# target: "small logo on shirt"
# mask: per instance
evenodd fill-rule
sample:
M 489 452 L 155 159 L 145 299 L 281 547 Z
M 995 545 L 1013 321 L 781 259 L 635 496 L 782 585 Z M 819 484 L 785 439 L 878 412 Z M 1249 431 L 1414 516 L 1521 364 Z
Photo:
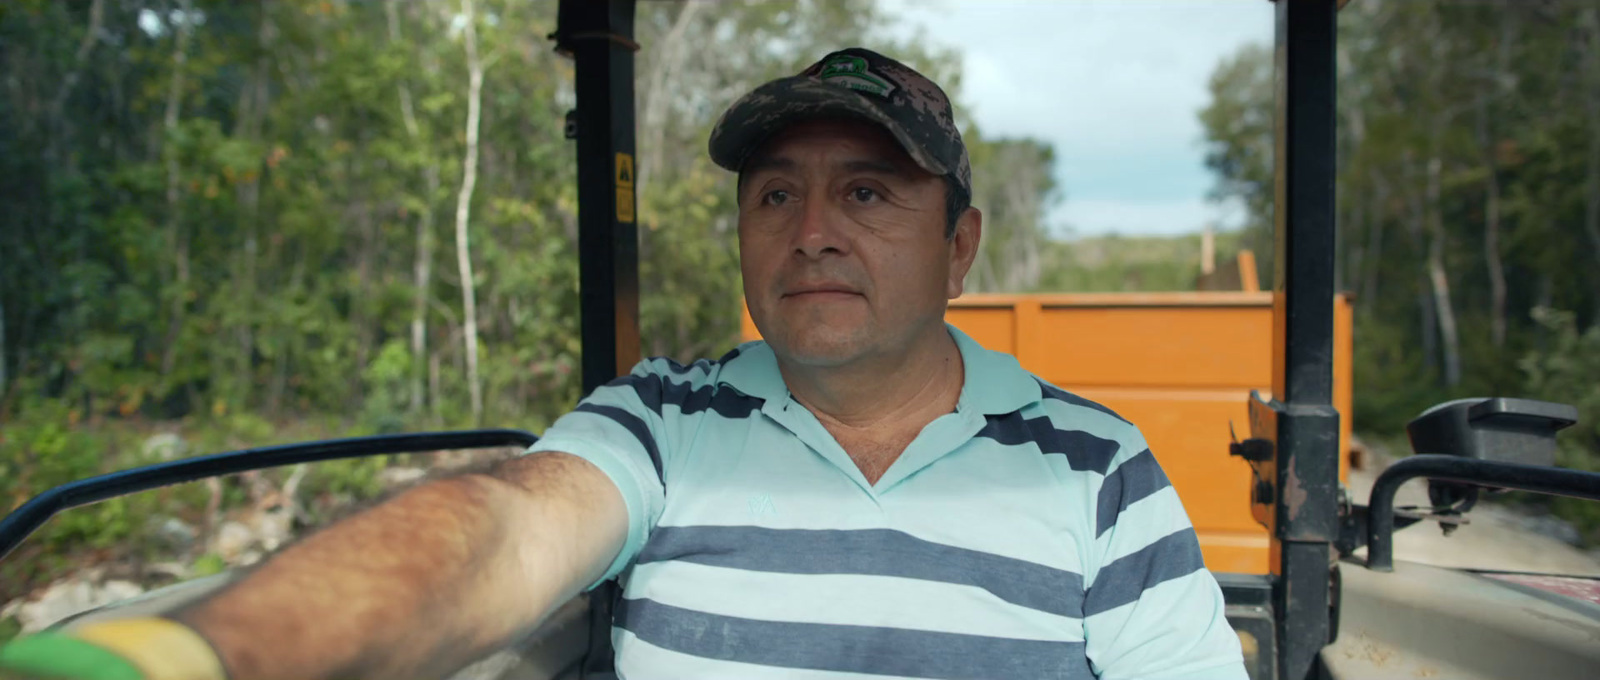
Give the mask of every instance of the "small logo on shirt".
M 773 516 L 777 514 L 770 494 L 753 494 L 747 502 L 749 512 L 752 517 Z

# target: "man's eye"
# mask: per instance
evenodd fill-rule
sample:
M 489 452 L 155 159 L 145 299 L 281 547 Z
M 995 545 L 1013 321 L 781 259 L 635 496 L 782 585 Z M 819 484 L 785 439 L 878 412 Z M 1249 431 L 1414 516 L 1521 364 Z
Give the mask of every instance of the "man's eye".
M 769 205 L 777 206 L 786 203 L 790 198 L 790 194 L 783 190 L 775 190 L 767 193 L 763 197 L 763 202 Z
M 851 190 L 850 195 L 851 199 L 855 201 L 864 203 L 873 201 L 879 197 L 878 193 L 874 190 L 868 187 L 857 187 Z

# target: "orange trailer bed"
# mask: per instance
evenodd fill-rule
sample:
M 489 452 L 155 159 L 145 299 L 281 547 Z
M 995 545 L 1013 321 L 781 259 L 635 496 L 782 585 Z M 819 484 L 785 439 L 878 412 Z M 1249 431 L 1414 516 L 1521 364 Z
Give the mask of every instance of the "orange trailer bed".
M 1269 574 L 1269 539 L 1266 529 L 1253 520 L 1249 506 L 1251 474 L 1245 461 L 1229 456 L 1230 428 L 1241 438 L 1250 436 L 1246 401 L 1252 388 L 1269 396 L 1272 382 L 1272 294 L 1268 292 L 1175 292 L 1159 293 L 967 295 L 952 302 L 946 319 L 988 348 L 1013 354 L 1027 370 L 1062 388 L 1109 406 L 1140 427 L 1178 492 L 1197 529 L 1206 564 L 1214 572 Z M 1334 405 L 1342 415 L 1351 413 L 1352 313 L 1348 298 L 1340 297 L 1335 306 Z M 1351 424 L 1347 415 L 1341 421 L 1341 451 L 1349 451 Z M 743 323 L 744 341 L 760 338 L 746 312 Z M 1340 456 L 1340 479 L 1347 479 L 1347 456 Z

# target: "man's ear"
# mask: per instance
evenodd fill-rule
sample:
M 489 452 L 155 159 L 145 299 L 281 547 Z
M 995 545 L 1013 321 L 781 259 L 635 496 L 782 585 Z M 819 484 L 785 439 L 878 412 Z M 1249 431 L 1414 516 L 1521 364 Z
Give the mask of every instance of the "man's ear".
M 960 296 L 964 289 L 964 280 L 974 263 L 982 233 L 982 213 L 978 208 L 968 207 L 957 220 L 955 231 L 951 239 L 949 277 L 947 284 L 947 295 L 951 300 Z

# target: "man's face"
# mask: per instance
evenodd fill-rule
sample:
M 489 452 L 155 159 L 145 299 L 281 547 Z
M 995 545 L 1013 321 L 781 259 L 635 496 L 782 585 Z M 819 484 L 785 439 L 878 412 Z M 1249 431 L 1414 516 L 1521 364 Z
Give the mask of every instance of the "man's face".
M 981 225 L 979 212 L 970 209 L 959 219 L 955 238 L 946 239 L 946 181 L 921 169 L 883 128 L 863 122 L 827 120 L 797 123 L 769 141 L 744 164 L 739 195 L 739 231 L 741 264 L 746 300 L 755 325 L 780 357 L 808 366 L 840 366 L 869 356 L 899 354 L 930 332 L 941 331 L 947 300 L 959 295 L 976 251 Z

